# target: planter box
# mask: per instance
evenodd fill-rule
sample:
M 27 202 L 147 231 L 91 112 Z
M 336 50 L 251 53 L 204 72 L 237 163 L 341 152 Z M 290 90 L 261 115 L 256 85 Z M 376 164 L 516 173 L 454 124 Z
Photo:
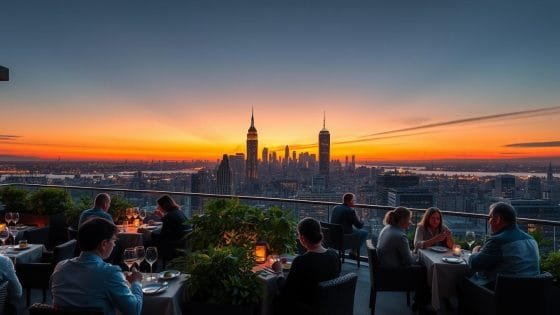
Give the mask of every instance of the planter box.
M 47 226 L 49 227 L 49 239 L 46 244 L 48 248 L 52 248 L 54 246 L 62 243 L 67 240 L 67 232 L 66 217 L 64 213 L 53 214 L 49 215 L 41 215 L 26 213 L 21 213 L 19 223 L 26 225 L 34 225 L 40 228 Z

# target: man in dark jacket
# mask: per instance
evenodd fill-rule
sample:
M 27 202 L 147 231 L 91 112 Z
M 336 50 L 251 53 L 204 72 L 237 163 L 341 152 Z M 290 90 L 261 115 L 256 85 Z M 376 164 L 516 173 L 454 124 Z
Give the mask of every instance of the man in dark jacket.
M 342 225 L 343 230 L 345 234 L 345 239 L 357 237 L 359 240 L 360 247 L 364 244 L 367 237 L 367 231 L 361 229 L 364 225 L 362 221 L 358 219 L 356 213 L 353 209 L 355 196 L 351 193 L 346 193 L 343 197 L 343 204 L 335 206 L 332 211 L 331 219 L 331 223 L 336 224 Z M 350 255 L 357 256 L 357 253 L 352 249 Z

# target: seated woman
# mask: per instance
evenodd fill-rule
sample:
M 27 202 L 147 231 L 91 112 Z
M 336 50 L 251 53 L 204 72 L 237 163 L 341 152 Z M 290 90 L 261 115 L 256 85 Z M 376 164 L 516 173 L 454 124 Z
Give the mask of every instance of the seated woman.
M 416 283 L 416 289 L 415 302 L 412 309 L 419 308 L 423 309 L 428 300 L 428 295 L 427 278 L 425 269 L 416 263 L 416 259 L 411 251 L 406 231 L 411 226 L 411 212 L 406 208 L 402 207 L 398 207 L 386 213 L 384 220 L 385 227 L 380 231 L 378 239 L 377 248 L 378 258 L 381 266 L 388 268 L 406 268 L 406 276 L 408 280 Z
M 414 240 L 415 248 L 418 249 L 426 248 L 432 246 L 443 246 L 448 248 L 452 248 L 454 244 L 451 230 L 447 226 L 443 225 L 441 212 L 438 208 L 432 207 L 426 211 L 417 227 Z
M 173 258 L 175 252 L 174 248 L 179 245 L 181 240 L 191 228 L 184 222 L 188 219 L 181 210 L 179 205 L 168 195 L 164 195 L 157 199 L 157 208 L 154 214 L 160 217 L 162 221 L 162 227 L 160 233 L 154 232 L 152 235 L 154 241 L 162 258 L 166 260 Z
M 316 313 L 318 283 L 324 281 L 336 278 L 340 272 L 340 267 L 338 253 L 332 249 L 327 249 L 322 246 L 321 242 L 323 238 L 320 223 L 316 220 L 312 218 L 304 218 L 299 223 L 297 228 L 300 242 L 307 251 L 305 254 L 298 256 L 294 259 L 289 273 L 284 283 L 280 284 L 280 295 L 275 302 L 278 314 L 311 314 Z
M 17 277 L 12 261 L 6 256 L 0 254 L 0 285 L 7 281 L 7 291 L 6 306 L 4 310 L 0 310 L 0 314 L 16 314 L 19 303 L 19 299 L 22 295 L 22 287 Z

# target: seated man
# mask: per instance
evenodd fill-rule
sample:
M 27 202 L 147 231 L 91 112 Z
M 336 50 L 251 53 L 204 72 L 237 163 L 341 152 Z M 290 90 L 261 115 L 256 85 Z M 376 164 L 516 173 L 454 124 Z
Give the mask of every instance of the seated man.
M 112 216 L 108 212 L 111 203 L 111 199 L 109 195 L 105 193 L 101 193 L 96 196 L 93 208 L 83 211 L 80 216 L 78 226 L 85 222 L 88 218 L 93 217 L 100 217 L 108 220 L 111 222 L 113 222 Z
M 516 221 L 516 210 L 510 205 L 503 202 L 499 202 L 491 205 L 489 215 L 489 222 L 492 234 L 482 248 L 479 246 L 474 247 L 468 262 L 472 270 L 478 272 L 472 280 L 478 284 L 493 289 L 497 274 L 501 274 L 519 276 L 535 276 L 540 273 L 539 260 L 539 251 L 538 246 L 533 237 L 522 231 L 518 227 Z
M 136 271 L 125 275 L 119 266 L 115 266 L 102 261 L 110 255 L 114 247 L 117 233 L 117 227 L 106 219 L 94 217 L 84 222 L 78 230 L 78 243 L 83 252 L 78 257 L 62 261 L 58 263 L 51 277 L 51 289 L 54 305 L 61 308 L 95 308 L 102 309 L 105 314 L 115 314 L 115 308 L 123 315 L 139 315 L 142 309 L 143 297 L 141 284 L 142 274 Z
M 5 314 L 17 314 L 17 307 L 19 304 L 19 299 L 22 295 L 22 287 L 17 277 L 12 261 L 6 256 L 0 255 L 0 283 L 8 282 L 7 287 L 7 292 L 6 305 L 5 310 L 0 310 L 0 313 Z
M 342 225 L 343 230 L 345 234 L 349 236 L 356 237 L 359 239 L 359 248 L 364 244 L 367 237 L 367 231 L 361 229 L 364 224 L 358 218 L 355 211 L 350 207 L 353 207 L 355 198 L 354 194 L 350 193 L 346 193 L 343 197 L 343 204 L 335 206 L 332 211 L 331 219 L 331 223 L 336 224 Z M 355 257 L 357 257 L 357 254 L 353 248 L 350 254 Z

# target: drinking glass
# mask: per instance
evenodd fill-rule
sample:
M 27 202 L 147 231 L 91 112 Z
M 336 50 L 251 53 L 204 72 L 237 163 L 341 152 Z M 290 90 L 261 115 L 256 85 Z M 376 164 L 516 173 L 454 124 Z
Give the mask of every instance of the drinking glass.
M 137 260 L 137 256 L 135 248 L 126 248 L 123 254 L 123 260 L 124 262 L 127 266 L 129 271 L 131 271 L 131 268 L 136 261 Z
M 5 215 L 5 220 L 8 227 L 12 221 L 12 212 L 6 212 Z
M 469 248 L 472 252 L 472 246 L 475 242 L 476 240 L 475 236 L 475 232 L 473 231 L 466 231 L 465 240 L 468 245 L 469 245 Z
M 17 224 L 20 218 L 19 212 L 13 212 L 12 215 L 12 220 L 14 223 L 14 225 L 18 225 Z
M 143 224 L 145 218 L 146 218 L 147 215 L 146 210 L 147 209 L 141 208 L 139 211 L 139 216 Z
M 139 216 L 139 208 L 137 207 L 136 206 L 133 210 L 133 215 L 134 219 L 137 219 Z
M 10 248 L 14 248 L 15 244 L 16 236 L 17 238 L 18 231 L 16 227 L 17 226 L 12 226 L 14 227 L 8 227 L 8 231 L 12 238 L 12 244 L 8 247 Z
M 149 247 L 146 249 L 145 258 L 146 262 L 148 262 L 150 266 L 150 277 L 148 277 L 148 280 L 152 280 L 156 278 L 154 277 L 153 276 L 153 272 L 152 265 L 157 261 L 158 257 L 158 252 L 156 247 Z
M 141 264 L 145 259 L 145 250 L 144 246 L 136 246 L 135 249 L 137 257 L 136 263 L 138 266 L 138 270 L 140 270 L 140 266 Z
M 128 227 L 130 220 L 131 219 L 133 215 L 133 211 L 132 208 L 127 208 L 125 214 L 127 219 L 126 224 L 127 228 Z

